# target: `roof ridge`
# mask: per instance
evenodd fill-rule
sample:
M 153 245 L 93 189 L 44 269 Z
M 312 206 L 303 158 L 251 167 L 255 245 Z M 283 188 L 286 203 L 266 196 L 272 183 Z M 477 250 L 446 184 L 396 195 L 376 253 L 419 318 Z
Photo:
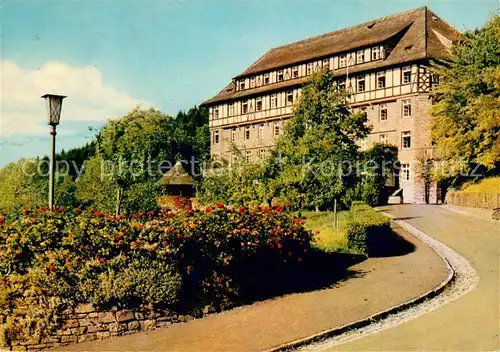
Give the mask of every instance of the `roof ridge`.
M 421 6 L 421 7 L 410 9 L 402 12 L 394 13 L 390 15 L 372 19 L 359 24 L 339 29 L 304 39 L 296 41 L 279 46 L 271 48 L 268 52 L 272 50 L 282 49 L 290 46 L 305 43 L 332 35 L 333 34 L 337 34 L 342 32 L 351 30 L 371 24 L 372 22 L 376 22 L 386 20 L 390 18 L 409 14 L 409 13 L 421 11 L 425 9 L 426 10 L 428 6 Z M 259 61 L 262 57 L 261 58 L 255 62 Z

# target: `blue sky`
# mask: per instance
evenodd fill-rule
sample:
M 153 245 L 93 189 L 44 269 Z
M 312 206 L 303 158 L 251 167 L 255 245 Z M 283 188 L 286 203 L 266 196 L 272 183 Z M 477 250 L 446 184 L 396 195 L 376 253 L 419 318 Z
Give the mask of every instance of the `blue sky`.
M 427 5 L 441 17 L 461 31 L 481 26 L 498 7 L 498 1 L 369 1 L 291 1 L 175 1 L 139 1 L 63 1 L 3 2 L 1 6 L 2 16 L 2 105 L 0 151 L 0 167 L 17 158 L 44 155 L 48 148 L 48 128 L 45 124 L 43 101 L 38 97 L 46 90 L 67 95 L 58 136 L 58 149 L 81 145 L 91 137 L 88 126 L 100 127 L 107 119 L 123 115 L 138 103 L 155 106 L 166 113 L 174 115 L 180 109 L 187 109 L 214 95 L 234 76 L 272 47 L 416 7 Z

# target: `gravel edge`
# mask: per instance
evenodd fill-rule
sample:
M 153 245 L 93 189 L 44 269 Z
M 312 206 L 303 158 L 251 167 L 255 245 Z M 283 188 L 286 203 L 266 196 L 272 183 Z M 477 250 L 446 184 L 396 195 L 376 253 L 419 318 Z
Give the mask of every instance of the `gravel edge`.
M 448 273 L 445 279 L 437 286 L 420 296 L 405 303 L 388 309 L 364 319 L 334 329 L 326 330 L 311 336 L 274 347 L 265 351 L 269 352 L 293 350 L 298 349 L 302 351 L 322 351 L 347 342 L 356 340 L 364 337 L 393 327 L 414 319 L 426 313 L 437 309 L 443 305 L 451 302 L 471 291 L 478 285 L 479 278 L 476 272 L 472 267 L 468 260 L 447 246 L 407 223 L 385 212 L 380 212 L 402 228 L 429 246 L 441 257 L 448 269 Z

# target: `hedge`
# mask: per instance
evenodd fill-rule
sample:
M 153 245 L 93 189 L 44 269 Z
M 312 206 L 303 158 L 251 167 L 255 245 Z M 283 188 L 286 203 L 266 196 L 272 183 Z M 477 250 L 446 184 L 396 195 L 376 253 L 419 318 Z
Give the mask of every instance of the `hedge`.
M 376 247 L 377 238 L 381 237 L 385 234 L 390 231 L 390 220 L 386 217 L 378 213 L 371 207 L 364 203 L 354 202 L 351 208 L 346 228 L 348 244 L 348 248 L 356 252 L 364 254 L 369 256 L 372 252 L 372 249 Z
M 295 216 L 282 207 L 246 209 L 235 209 L 219 204 L 201 211 L 148 213 L 144 212 L 127 217 L 117 217 L 96 211 L 69 210 L 60 208 L 52 213 L 46 209 L 27 210 L 20 216 L 0 214 L 0 345 L 8 345 L 11 341 L 43 336 L 56 328 L 58 312 L 82 303 L 91 303 L 103 309 L 114 307 L 123 308 L 148 307 L 161 311 L 186 312 L 195 315 L 208 305 L 217 311 L 255 300 L 261 295 L 270 294 L 278 290 L 283 274 L 301 267 L 309 250 L 312 234 L 303 227 L 304 220 Z
M 490 193 L 468 192 L 448 192 L 446 196 L 446 203 L 452 205 L 467 207 L 488 209 L 492 210 L 493 209 L 500 208 L 500 193 Z

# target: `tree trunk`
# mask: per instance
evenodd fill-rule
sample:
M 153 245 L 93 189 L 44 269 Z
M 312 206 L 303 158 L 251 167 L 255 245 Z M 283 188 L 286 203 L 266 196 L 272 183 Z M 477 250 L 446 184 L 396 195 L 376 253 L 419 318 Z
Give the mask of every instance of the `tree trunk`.
M 120 186 L 117 191 L 116 207 L 115 212 L 115 216 L 119 216 L 121 210 L 121 206 L 123 195 L 123 190 Z

